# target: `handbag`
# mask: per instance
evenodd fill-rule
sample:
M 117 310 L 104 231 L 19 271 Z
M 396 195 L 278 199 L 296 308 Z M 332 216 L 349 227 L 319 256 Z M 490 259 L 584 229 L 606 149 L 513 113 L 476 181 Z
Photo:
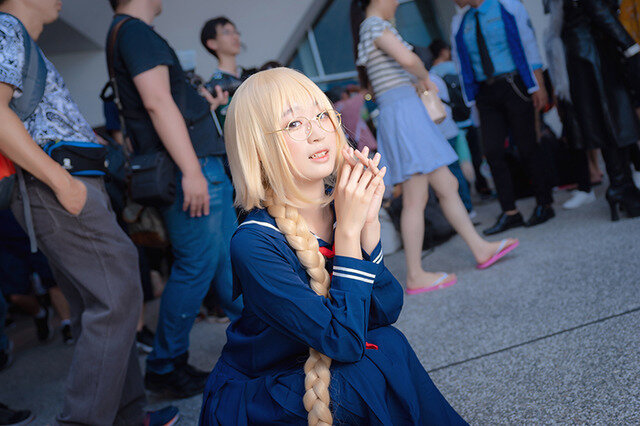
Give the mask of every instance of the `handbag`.
M 175 201 L 176 189 L 175 166 L 169 155 L 165 151 L 150 154 L 134 156 L 129 161 L 131 174 L 130 189 L 131 197 L 134 202 L 147 206 L 154 206 L 159 207 L 171 205 Z
M 437 95 L 437 94 L 432 91 L 425 91 L 420 93 L 420 97 L 430 117 L 435 124 L 440 124 L 446 118 L 447 114 L 443 103 Z

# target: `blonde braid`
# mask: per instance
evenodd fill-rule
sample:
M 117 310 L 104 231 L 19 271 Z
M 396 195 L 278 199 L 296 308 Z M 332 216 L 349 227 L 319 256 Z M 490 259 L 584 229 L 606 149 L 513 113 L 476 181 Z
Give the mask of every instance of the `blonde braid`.
M 317 239 L 310 231 L 304 219 L 295 207 L 267 201 L 265 205 L 269 213 L 276 221 L 277 226 L 284 234 L 288 242 L 292 246 L 310 278 L 310 287 L 319 295 L 329 298 L 330 277 L 325 267 L 325 257 L 320 253 Z M 310 355 L 304 366 L 305 376 L 305 393 L 303 400 L 305 408 L 308 412 L 308 424 L 314 426 L 332 426 L 333 419 L 329 407 L 330 401 L 329 386 L 331 379 L 330 367 L 332 359 L 310 347 Z

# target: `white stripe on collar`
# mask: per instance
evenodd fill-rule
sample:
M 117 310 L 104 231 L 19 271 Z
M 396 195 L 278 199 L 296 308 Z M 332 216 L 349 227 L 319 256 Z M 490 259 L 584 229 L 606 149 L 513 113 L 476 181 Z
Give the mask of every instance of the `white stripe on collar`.
M 249 221 L 244 221 L 240 226 L 252 224 L 254 224 L 266 227 L 274 230 L 280 233 L 283 233 L 277 227 L 269 223 L 260 221 L 252 220 L 247 220 Z

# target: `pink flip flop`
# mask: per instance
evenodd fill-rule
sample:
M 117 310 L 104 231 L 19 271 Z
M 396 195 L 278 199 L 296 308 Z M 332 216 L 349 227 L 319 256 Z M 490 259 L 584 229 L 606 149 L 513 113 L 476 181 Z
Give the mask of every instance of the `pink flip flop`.
M 431 285 L 427 287 L 423 287 L 416 289 L 407 289 L 405 290 L 408 295 L 416 295 L 422 293 L 444 288 L 451 286 L 457 283 L 457 277 L 447 281 L 447 278 L 450 276 L 446 273 L 443 273 L 443 275 Z
M 501 243 L 495 254 L 489 259 L 487 261 L 476 265 L 477 269 L 485 269 L 491 266 L 495 263 L 500 259 L 513 250 L 519 245 L 519 241 L 517 240 L 512 244 L 505 247 L 506 243 L 507 243 L 507 239 L 503 239 Z

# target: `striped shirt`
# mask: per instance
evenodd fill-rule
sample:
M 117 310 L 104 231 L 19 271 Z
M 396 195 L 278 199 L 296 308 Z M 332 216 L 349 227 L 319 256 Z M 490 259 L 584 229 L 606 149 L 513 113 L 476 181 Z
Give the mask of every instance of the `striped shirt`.
M 405 70 L 389 55 L 377 47 L 373 42 L 382 35 L 385 30 L 389 30 L 394 35 L 408 48 L 413 50 L 412 46 L 405 42 L 395 28 L 387 21 L 377 16 L 372 16 L 365 19 L 360 26 L 360 41 L 358 45 L 358 57 L 355 65 L 365 66 L 375 95 L 377 96 L 386 91 L 401 86 L 408 86 L 412 84 L 412 76 Z

